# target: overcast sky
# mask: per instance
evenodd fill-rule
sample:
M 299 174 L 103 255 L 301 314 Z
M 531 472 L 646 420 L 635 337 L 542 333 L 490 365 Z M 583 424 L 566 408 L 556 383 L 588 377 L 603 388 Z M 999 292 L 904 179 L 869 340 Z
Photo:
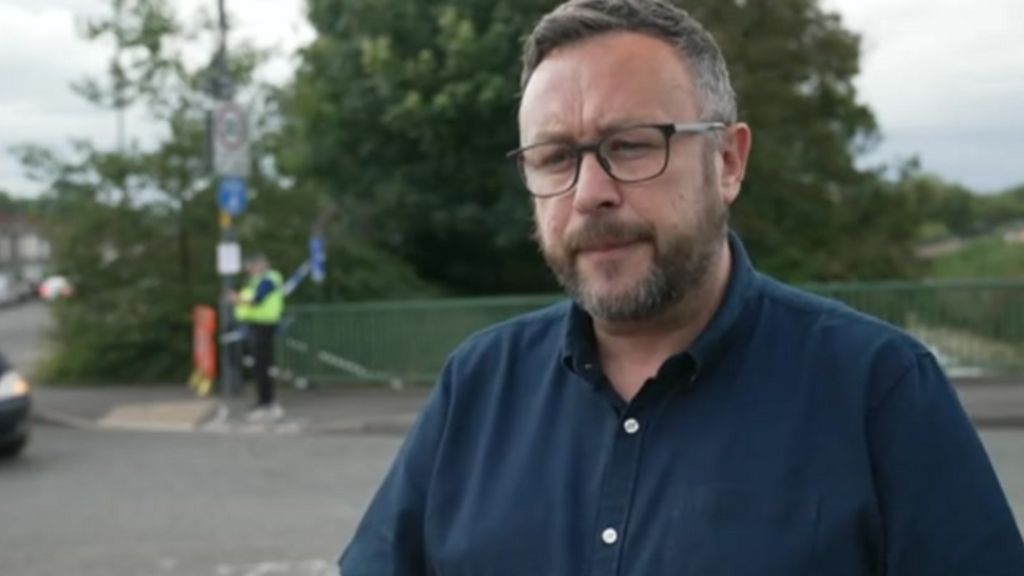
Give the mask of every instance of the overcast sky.
M 1024 32 L 1024 0 L 823 0 L 826 6 L 839 11 L 847 26 L 863 34 L 862 74 L 858 81 L 860 97 L 875 111 L 885 138 L 883 145 L 864 162 L 884 162 L 919 155 L 926 169 L 980 192 L 998 191 L 1024 182 Z M 61 148 L 72 138 L 86 138 L 111 147 L 115 140 L 115 118 L 84 103 L 67 88 L 70 81 L 103 73 L 110 49 L 85 43 L 76 36 L 76 15 L 94 13 L 107 5 L 106 0 L 0 0 L 0 152 L 12 145 L 27 142 Z M 239 19 L 237 33 L 264 45 L 277 45 L 287 54 L 313 37 L 304 17 L 304 0 L 226 0 Z M 0 188 L 19 194 L 33 194 L 39 187 L 25 180 L 17 164 L 5 154 L 0 154 Z M 275 80 L 286 80 L 291 70 L 290 59 L 282 57 L 266 73 Z M 144 139 L 153 133 L 141 119 L 129 119 L 129 136 Z M 216 0 L 175 0 L 182 13 L 190 13 L 198 4 L 216 8 Z

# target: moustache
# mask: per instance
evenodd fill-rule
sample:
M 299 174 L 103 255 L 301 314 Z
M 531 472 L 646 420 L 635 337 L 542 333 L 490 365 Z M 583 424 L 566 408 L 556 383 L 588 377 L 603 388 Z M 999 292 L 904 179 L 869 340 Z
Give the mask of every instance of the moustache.
M 567 235 L 565 245 L 567 253 L 574 255 L 582 251 L 599 249 L 631 243 L 644 242 L 654 243 L 656 238 L 654 231 L 648 226 L 642 224 L 625 222 L 607 219 L 595 219 L 587 221 L 578 228 Z

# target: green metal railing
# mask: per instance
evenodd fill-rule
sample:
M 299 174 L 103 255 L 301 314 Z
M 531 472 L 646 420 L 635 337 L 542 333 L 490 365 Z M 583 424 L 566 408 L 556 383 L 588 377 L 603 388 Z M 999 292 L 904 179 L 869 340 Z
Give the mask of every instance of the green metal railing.
M 393 386 L 433 381 L 449 353 L 470 334 L 505 319 L 546 306 L 563 298 L 559 295 L 363 303 L 289 307 L 278 351 L 278 366 L 283 376 L 300 384 L 312 381 L 321 384 L 364 381 L 390 382 Z M 851 306 L 907 330 L 931 347 L 952 377 L 994 374 L 1024 374 L 1024 280 L 980 281 L 895 282 L 805 285 L 807 290 L 845 302 Z
M 395 385 L 433 380 L 454 348 L 470 334 L 513 316 L 535 310 L 559 300 L 560 296 L 539 296 L 466 299 L 444 299 L 289 307 L 278 351 L 278 365 L 286 377 L 323 383 L 338 381 L 388 381 Z
M 825 284 L 804 286 L 809 290 L 847 303 L 852 307 L 896 325 L 915 335 L 932 349 L 951 376 L 1024 374 L 1024 280 L 949 280 L 921 282 L 891 282 L 860 284 Z

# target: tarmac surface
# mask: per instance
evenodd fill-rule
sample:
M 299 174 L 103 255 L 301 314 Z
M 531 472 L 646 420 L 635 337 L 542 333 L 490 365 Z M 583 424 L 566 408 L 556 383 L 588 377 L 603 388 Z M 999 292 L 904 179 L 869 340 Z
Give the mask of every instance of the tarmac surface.
M 228 397 L 200 398 L 184 386 L 148 386 L 36 387 L 33 391 L 33 412 L 36 419 L 43 422 L 82 429 L 116 429 L 161 432 L 226 434 L 373 434 L 404 435 L 413 423 L 429 392 L 429 388 L 409 388 L 405 389 L 333 387 L 303 390 L 280 386 L 277 394 L 285 411 L 284 418 L 272 423 L 249 423 L 245 417 L 252 403 L 250 392 Z M 1024 428 L 1024 382 L 992 380 L 963 380 L 956 383 L 957 394 L 977 428 Z

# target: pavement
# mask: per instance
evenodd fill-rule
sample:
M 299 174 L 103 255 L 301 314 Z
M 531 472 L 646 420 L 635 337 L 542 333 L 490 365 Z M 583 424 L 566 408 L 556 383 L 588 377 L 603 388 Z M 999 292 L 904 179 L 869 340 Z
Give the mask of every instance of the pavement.
M 252 403 L 251 391 L 225 398 L 199 398 L 184 385 L 170 386 L 131 386 L 57 387 L 39 385 L 33 389 L 35 419 L 41 422 L 82 429 L 134 430 L 141 431 L 220 434 L 369 434 L 404 435 L 413 423 L 429 392 L 427 388 L 390 389 L 386 387 L 368 388 L 336 387 L 301 390 L 286 386 L 278 386 L 279 400 L 285 411 L 284 418 L 272 423 L 250 423 L 244 418 Z M 956 381 L 957 393 L 975 425 L 981 428 L 1024 428 L 1024 380 L 964 379 Z
M 428 388 L 409 388 L 403 389 L 338 387 L 304 390 L 283 386 L 278 386 L 278 399 L 285 411 L 283 419 L 268 423 L 250 423 L 244 418 L 254 402 L 251 390 L 229 397 L 198 397 L 184 385 L 165 386 L 140 385 L 136 386 L 37 386 L 33 388 L 33 415 L 38 422 L 80 429 L 221 434 L 369 434 L 404 435 L 414 421 L 429 392 Z

